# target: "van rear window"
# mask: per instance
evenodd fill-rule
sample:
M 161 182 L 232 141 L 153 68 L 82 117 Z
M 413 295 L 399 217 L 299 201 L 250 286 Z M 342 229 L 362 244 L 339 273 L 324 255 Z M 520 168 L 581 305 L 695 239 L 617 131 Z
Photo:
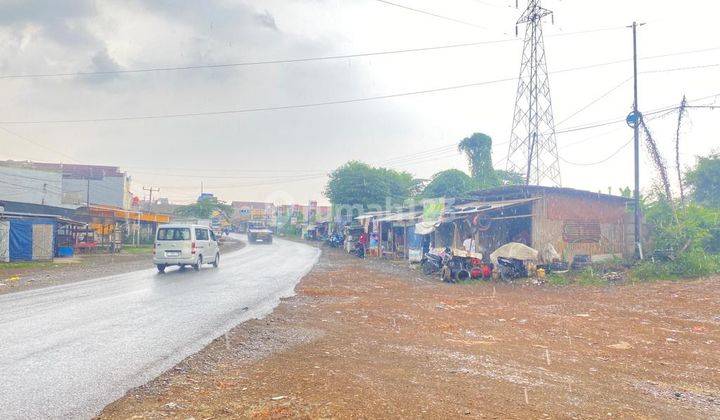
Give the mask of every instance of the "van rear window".
M 174 241 L 183 240 L 191 240 L 190 229 L 188 228 L 159 228 L 157 235 L 157 240 L 162 241 L 167 241 L 176 240 Z

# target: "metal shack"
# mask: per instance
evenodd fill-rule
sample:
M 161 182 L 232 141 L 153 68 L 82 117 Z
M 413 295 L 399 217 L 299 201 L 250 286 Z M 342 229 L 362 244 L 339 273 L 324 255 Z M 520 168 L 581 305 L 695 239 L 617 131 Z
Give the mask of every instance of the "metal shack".
M 529 200 L 514 208 L 509 214 L 488 215 L 492 223 L 487 233 L 496 232 L 495 240 L 521 242 L 541 251 L 547 244 L 551 244 L 559 253 L 570 261 L 574 255 L 581 254 L 590 255 L 594 261 L 612 257 L 633 256 L 633 232 L 634 228 L 632 215 L 628 210 L 629 199 L 623 197 L 567 188 L 520 185 L 495 188 L 479 191 L 472 194 L 479 201 L 489 204 L 493 202 L 506 202 L 510 200 Z M 498 242 L 494 248 L 503 244 Z
M 4 215 L 0 219 L 0 262 L 21 261 L 52 260 L 54 256 L 55 244 L 55 233 L 56 221 L 52 218 L 37 217 L 30 215 Z
M 74 231 L 85 224 L 72 219 L 75 210 L 69 208 L 0 200 L 0 262 L 31 260 L 50 260 L 55 256 L 62 256 L 62 248 L 71 246 L 75 243 Z
M 468 230 L 478 241 L 488 253 L 508 242 L 521 242 L 541 251 L 550 243 L 560 255 L 570 261 L 574 255 L 581 254 L 590 255 L 594 261 L 615 257 L 629 257 L 633 255 L 633 217 L 628 208 L 629 200 L 623 197 L 567 188 L 524 186 L 507 186 L 483 190 L 470 194 L 478 201 L 455 207 L 455 217 L 466 214 Z

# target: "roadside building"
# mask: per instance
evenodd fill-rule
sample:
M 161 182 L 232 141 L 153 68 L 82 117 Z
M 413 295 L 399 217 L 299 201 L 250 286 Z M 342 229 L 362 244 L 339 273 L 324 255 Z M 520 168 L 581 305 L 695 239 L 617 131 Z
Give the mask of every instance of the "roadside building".
M 470 244 L 473 253 L 482 253 L 485 259 L 495 250 L 508 243 L 522 243 L 542 253 L 549 252 L 569 262 L 577 255 L 589 256 L 592 261 L 632 257 L 634 250 L 634 224 L 628 198 L 568 188 L 533 186 L 506 186 L 474 192 L 465 197 L 425 200 L 422 209 L 410 208 L 388 212 L 368 212 L 355 218 L 369 236 L 368 255 L 382 256 L 395 258 L 408 257 L 417 261 L 422 255 L 423 249 L 449 249 L 462 252 L 466 251 L 464 244 Z
M 633 255 L 633 219 L 628 207 L 629 200 L 623 197 L 566 188 L 535 186 L 507 186 L 475 192 L 469 195 L 470 199 L 456 200 L 445 208 L 439 220 L 424 220 L 416 226 L 416 233 L 431 234 L 433 246 L 461 249 L 464 240 L 470 238 L 486 256 L 502 245 L 512 242 L 522 243 L 542 252 L 550 246 L 566 260 L 570 261 L 576 255 L 588 255 L 594 260 L 628 257 Z
M 125 209 L 130 209 L 132 205 L 132 195 L 130 191 L 131 178 L 117 167 L 110 166 L 54 163 L 19 161 L 5 161 L 0 163 L 0 176 L 3 181 L 0 187 L 0 199 L 4 198 L 16 201 L 38 204 L 44 204 L 60 206 L 78 206 L 92 204 L 110 206 Z
M 130 210 L 109 206 L 92 205 L 78 210 L 79 214 L 83 215 L 80 219 L 87 223 L 94 232 L 94 237 L 95 246 L 102 249 L 114 249 L 125 244 L 147 244 L 152 242 L 158 225 L 170 222 L 170 215 Z
M 41 170 L 30 167 L 22 167 L 22 162 L 6 161 L 0 163 L 0 200 L 10 200 L 16 202 L 21 202 L 41 205 L 62 206 L 62 184 L 63 180 L 62 173 L 56 170 Z
M 55 257 L 72 255 L 74 245 L 76 241 L 76 231 L 83 228 L 84 224 L 73 219 L 73 211 L 65 208 L 36 204 L 6 201 L 0 201 L 0 262 L 21 261 L 40 261 L 51 260 Z

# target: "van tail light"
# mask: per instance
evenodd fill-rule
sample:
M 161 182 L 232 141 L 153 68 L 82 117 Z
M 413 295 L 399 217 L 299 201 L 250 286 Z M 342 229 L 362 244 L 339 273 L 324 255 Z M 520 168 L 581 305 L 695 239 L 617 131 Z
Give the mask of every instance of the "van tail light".
M 192 255 L 196 254 L 196 243 L 193 241 L 191 244 L 191 253 Z
M 157 244 L 155 243 L 153 243 L 153 252 L 152 250 L 153 256 L 156 255 L 156 250 Z

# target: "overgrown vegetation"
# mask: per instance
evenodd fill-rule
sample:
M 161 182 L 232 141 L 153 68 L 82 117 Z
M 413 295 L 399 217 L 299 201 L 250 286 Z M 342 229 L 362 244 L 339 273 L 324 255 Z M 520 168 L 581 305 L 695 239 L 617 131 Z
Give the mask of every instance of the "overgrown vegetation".
M 466 155 L 469 165 L 471 174 L 475 184 L 473 188 L 478 189 L 490 188 L 505 185 L 512 185 L 523 184 L 524 180 L 521 174 L 500 170 L 494 169 L 492 159 L 492 140 L 490 136 L 482 133 L 475 133 L 471 136 L 464 139 L 459 143 L 458 150 Z
M 690 190 L 690 201 L 669 199 L 662 191 L 646 202 L 644 211 L 646 223 L 650 228 L 650 247 L 647 251 L 645 260 L 633 269 L 633 276 L 639 280 L 645 280 L 658 278 L 667 279 L 686 277 L 699 277 L 720 273 L 720 195 L 720 158 L 716 155 L 698 158 L 698 164 L 685 175 L 685 184 Z
M 713 274 L 720 273 L 720 255 L 716 254 L 711 254 L 701 251 L 695 250 L 682 253 L 674 259 L 666 261 L 655 261 L 647 260 L 640 263 L 633 269 L 632 274 L 634 278 L 641 281 L 701 277 Z

